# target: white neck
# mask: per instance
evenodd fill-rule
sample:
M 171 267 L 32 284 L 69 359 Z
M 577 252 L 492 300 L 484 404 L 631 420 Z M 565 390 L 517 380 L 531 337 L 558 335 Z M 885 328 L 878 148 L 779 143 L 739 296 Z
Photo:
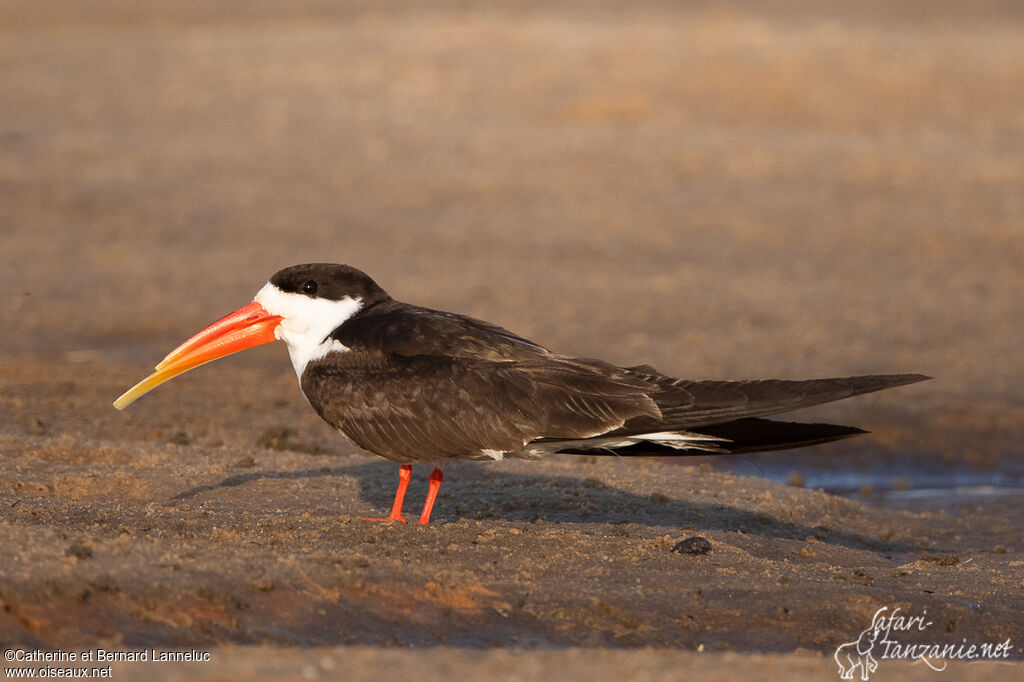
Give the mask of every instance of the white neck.
M 327 338 L 335 329 L 358 312 L 362 307 L 361 299 L 348 297 L 337 300 L 309 297 L 301 294 L 284 292 L 269 282 L 257 293 L 254 300 L 270 313 L 284 318 L 275 331 L 275 336 L 286 343 L 292 364 L 301 384 L 301 377 L 309 362 L 323 358 L 332 351 L 348 351 L 346 347 L 338 341 Z

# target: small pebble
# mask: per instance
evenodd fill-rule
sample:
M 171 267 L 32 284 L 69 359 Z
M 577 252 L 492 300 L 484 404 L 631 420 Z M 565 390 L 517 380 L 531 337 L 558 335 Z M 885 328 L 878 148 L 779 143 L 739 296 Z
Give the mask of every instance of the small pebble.
M 706 555 L 712 550 L 712 546 L 709 540 L 703 537 L 697 536 L 693 536 L 677 543 L 670 551 L 674 553 L 697 555 Z
M 73 556 L 81 560 L 90 559 L 93 555 L 93 550 L 88 546 L 78 542 L 70 544 L 66 551 L 66 556 Z
M 188 434 L 182 431 L 178 431 L 171 436 L 168 440 L 169 443 L 179 445 L 191 445 L 191 439 Z

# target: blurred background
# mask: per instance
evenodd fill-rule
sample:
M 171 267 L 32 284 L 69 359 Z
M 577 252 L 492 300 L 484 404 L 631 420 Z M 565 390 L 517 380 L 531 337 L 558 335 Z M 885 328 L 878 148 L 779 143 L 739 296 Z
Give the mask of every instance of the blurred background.
M 930 472 L 964 476 L 965 485 L 1019 488 L 1024 435 L 1024 7 L 1017 1 L 763 2 L 327 2 L 327 0 L 0 2 L 0 361 L 7 367 L 9 406 L 19 390 L 87 366 L 104 383 L 127 387 L 180 339 L 247 301 L 275 270 L 301 261 L 344 261 L 368 272 L 398 299 L 486 318 L 561 352 L 648 364 L 687 378 L 795 378 L 922 371 L 937 380 L 825 408 L 808 415 L 859 424 L 874 436 L 833 446 L 829 462 L 887 463 L 878 481 L 865 474 L 854 487 L 899 479 L 914 488 Z M 277 376 L 292 391 L 294 378 L 280 347 L 256 352 L 229 370 Z M 731 464 L 750 475 L 807 468 L 809 454 L 772 455 Z M 78 412 L 82 425 L 115 418 L 105 402 Z

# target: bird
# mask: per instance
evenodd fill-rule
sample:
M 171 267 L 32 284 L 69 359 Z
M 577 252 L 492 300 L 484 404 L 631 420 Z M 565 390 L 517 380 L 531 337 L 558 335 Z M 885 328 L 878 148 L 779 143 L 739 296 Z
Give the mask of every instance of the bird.
M 210 325 L 171 351 L 156 367 L 156 371 L 120 396 L 113 404 L 120 411 L 152 389 L 186 371 L 241 350 L 281 339 L 286 345 L 302 393 L 321 418 L 361 448 L 399 464 L 399 481 L 390 515 L 366 519 L 406 523 L 402 511 L 413 463 L 434 463 L 419 524 L 428 525 L 443 478 L 442 465 L 447 460 L 541 459 L 557 453 L 628 456 L 744 453 L 809 446 L 867 432 L 855 427 L 776 421 L 764 417 L 928 379 L 922 374 L 891 374 L 805 380 L 688 380 L 671 377 L 648 365 L 623 367 L 596 359 L 559 354 L 490 322 L 395 300 L 366 273 L 346 264 L 314 263 L 289 266 L 272 275 L 249 303 Z

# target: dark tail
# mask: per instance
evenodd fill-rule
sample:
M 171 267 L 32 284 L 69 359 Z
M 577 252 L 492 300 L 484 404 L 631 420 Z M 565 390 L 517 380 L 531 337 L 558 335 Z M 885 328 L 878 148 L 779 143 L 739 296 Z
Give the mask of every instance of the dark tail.
M 783 422 L 764 419 L 743 419 L 698 429 L 692 432 L 721 439 L 712 443 L 703 444 L 700 448 L 674 448 L 647 441 L 628 446 L 612 449 L 603 448 L 594 450 L 574 449 L 559 451 L 569 454 L 638 456 L 705 456 L 719 454 L 740 454 L 797 448 L 820 444 L 866 433 L 868 432 L 855 427 L 828 424 Z
M 628 435 L 661 430 L 686 430 L 704 432 L 704 427 L 752 418 L 759 418 L 830 402 L 841 399 L 926 380 L 931 377 L 917 374 L 864 376 L 796 381 L 783 380 L 733 381 L 696 381 L 678 380 L 659 374 L 652 374 L 653 368 L 627 368 L 632 373 L 656 384 L 663 390 L 653 395 L 663 416 L 659 420 L 644 417 L 631 420 L 613 433 Z
M 594 440 L 614 436 L 634 436 L 662 432 L 681 432 L 712 437 L 712 442 L 695 441 L 691 448 L 676 448 L 646 441 L 612 450 L 565 450 L 570 453 L 636 455 L 696 455 L 746 453 L 795 448 L 819 444 L 864 433 L 861 429 L 841 425 L 796 423 L 767 420 L 763 417 L 889 388 L 918 382 L 931 378 L 920 374 L 878 375 L 798 381 L 780 380 L 736 381 L 690 381 L 673 379 L 648 366 L 625 368 L 630 373 L 658 385 L 663 390 L 653 395 L 662 413 L 661 419 L 642 417 L 630 420 L 622 427 Z

